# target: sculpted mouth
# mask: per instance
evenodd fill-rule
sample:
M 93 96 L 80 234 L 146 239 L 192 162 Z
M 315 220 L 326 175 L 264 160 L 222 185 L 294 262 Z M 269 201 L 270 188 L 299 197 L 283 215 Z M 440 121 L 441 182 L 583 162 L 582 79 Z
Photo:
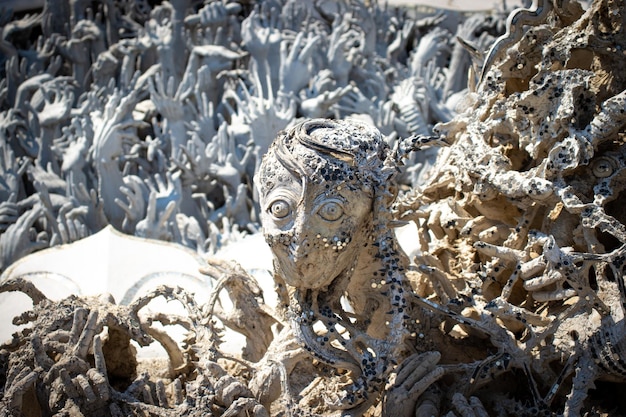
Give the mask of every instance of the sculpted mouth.
M 290 261 L 286 263 L 285 267 L 289 270 L 305 277 L 312 274 L 315 270 L 320 268 L 316 264 L 309 262 L 305 262 L 301 260 L 295 262 L 292 258 Z
M 327 285 L 341 274 L 333 269 L 329 270 L 318 264 L 312 262 L 300 260 L 295 262 L 291 259 L 286 262 L 280 262 L 281 268 L 285 276 L 293 279 L 292 285 L 301 285 L 307 288 L 318 288 Z

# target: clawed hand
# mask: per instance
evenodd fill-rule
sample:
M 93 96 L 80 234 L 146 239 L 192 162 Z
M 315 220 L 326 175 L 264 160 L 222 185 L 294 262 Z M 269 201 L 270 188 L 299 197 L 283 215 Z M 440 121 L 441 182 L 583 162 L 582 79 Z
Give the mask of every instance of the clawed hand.
M 389 417 L 400 416 L 415 416 L 415 409 L 419 398 L 429 387 L 443 376 L 444 372 L 443 368 L 437 366 L 440 356 L 440 352 L 425 352 L 427 353 L 414 354 L 403 361 L 395 372 L 396 376 L 392 387 L 387 390 L 385 394 L 383 406 L 383 416 Z

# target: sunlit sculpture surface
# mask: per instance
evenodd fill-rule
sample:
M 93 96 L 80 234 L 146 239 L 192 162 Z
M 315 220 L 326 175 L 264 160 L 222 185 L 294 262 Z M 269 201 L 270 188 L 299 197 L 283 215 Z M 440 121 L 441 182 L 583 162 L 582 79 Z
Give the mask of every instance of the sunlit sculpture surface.
M 0 145 L 0 268 L 4 271 L 47 248 L 78 241 L 111 226 L 124 233 L 186 246 L 209 260 L 201 269 L 211 281 L 206 302 L 173 282 L 116 301 L 107 296 L 71 296 L 57 301 L 23 277 L 0 282 L 1 292 L 23 292 L 34 304 L 14 321 L 25 326 L 0 348 L 1 415 L 264 415 L 464 416 L 617 415 L 625 408 L 618 389 L 624 381 L 626 218 L 624 211 L 625 160 L 625 8 L 622 1 L 558 2 L 535 0 L 531 6 L 505 14 L 463 16 L 452 11 L 422 15 L 354 2 L 265 1 L 256 8 L 247 3 L 174 1 L 156 5 L 138 0 L 91 9 L 83 2 L 49 2 L 42 13 L 3 16 Z M 219 256 L 221 250 L 244 240 L 244 235 L 264 237 L 274 257 L 273 284 Z M 146 361 L 134 350 L 159 345 L 163 357 Z M 148 308 L 156 297 L 172 301 L 180 313 Z M 412 257 L 405 257 L 393 230 L 398 226 Z M 227 346 L 234 332 L 241 338 L 240 350 Z M 275 290 L 277 302 L 266 301 Z

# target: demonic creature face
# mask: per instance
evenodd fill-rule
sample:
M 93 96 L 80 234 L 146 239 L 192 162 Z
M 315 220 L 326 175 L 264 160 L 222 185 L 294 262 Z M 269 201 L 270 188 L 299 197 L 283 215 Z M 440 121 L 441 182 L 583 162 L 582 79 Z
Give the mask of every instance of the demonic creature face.
M 259 174 L 261 217 L 265 237 L 273 252 L 278 267 L 286 283 L 294 287 L 310 289 L 323 289 L 340 275 L 350 275 L 357 260 L 360 250 L 368 244 L 373 222 L 374 193 L 377 175 L 371 168 L 380 166 L 386 147 L 378 131 L 360 123 L 323 120 L 312 120 L 298 125 L 278 137 L 263 160 Z M 374 155 L 375 161 L 365 155 Z
M 285 169 L 279 169 L 283 175 L 283 181 L 262 200 L 262 221 L 267 242 L 271 247 L 286 282 L 295 287 L 316 289 L 327 286 L 340 274 L 348 271 L 352 268 L 363 240 L 365 232 L 370 229 L 371 199 L 363 197 L 362 192 L 338 186 L 327 188 L 322 184 L 311 184 L 304 188 L 300 179 L 292 175 Z

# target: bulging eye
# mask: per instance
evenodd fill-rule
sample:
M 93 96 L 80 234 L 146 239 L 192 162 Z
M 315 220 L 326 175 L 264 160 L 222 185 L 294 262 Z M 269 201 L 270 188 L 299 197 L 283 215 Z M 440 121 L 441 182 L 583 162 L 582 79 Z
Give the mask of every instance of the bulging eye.
M 280 199 L 275 201 L 270 205 L 269 210 L 270 214 L 274 217 L 280 219 L 287 217 L 291 213 L 291 209 L 288 202 L 284 200 Z
M 592 162 L 592 172 L 595 177 L 600 178 L 605 178 L 610 176 L 614 173 L 615 169 L 614 162 L 609 158 L 605 157 L 601 157 Z
M 331 221 L 335 221 L 339 219 L 343 214 L 343 210 L 342 206 L 338 203 L 333 201 L 331 201 L 322 205 L 318 211 L 318 213 L 324 220 Z

